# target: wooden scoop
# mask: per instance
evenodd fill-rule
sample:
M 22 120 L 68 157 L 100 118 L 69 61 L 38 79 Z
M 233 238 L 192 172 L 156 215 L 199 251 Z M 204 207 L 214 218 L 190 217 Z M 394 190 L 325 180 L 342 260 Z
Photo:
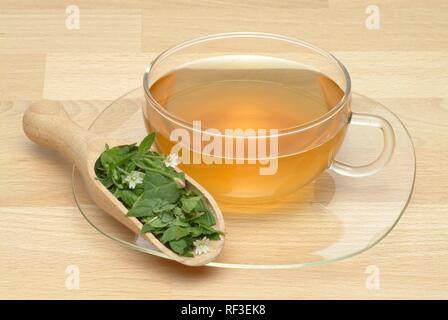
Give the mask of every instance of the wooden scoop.
M 126 216 L 128 209 L 99 181 L 95 179 L 94 164 L 104 150 L 106 143 L 112 147 L 131 143 L 129 141 L 107 140 L 82 129 L 71 120 L 59 102 L 51 101 L 42 101 L 31 105 L 26 111 L 23 118 L 23 130 L 31 140 L 40 145 L 51 148 L 64 155 L 73 162 L 82 175 L 85 184 L 90 195 L 96 204 L 105 211 L 136 234 L 141 234 L 142 223 L 136 218 Z M 141 236 L 170 258 L 180 263 L 191 266 L 200 266 L 212 261 L 221 251 L 224 241 L 223 236 L 218 241 L 210 241 L 208 254 L 191 257 L 179 256 L 164 245 L 151 233 L 147 233 Z M 191 189 L 203 195 L 205 205 L 215 215 L 216 221 L 215 229 L 224 232 L 224 222 L 221 211 L 212 196 L 196 182 L 186 175 L 186 188 Z

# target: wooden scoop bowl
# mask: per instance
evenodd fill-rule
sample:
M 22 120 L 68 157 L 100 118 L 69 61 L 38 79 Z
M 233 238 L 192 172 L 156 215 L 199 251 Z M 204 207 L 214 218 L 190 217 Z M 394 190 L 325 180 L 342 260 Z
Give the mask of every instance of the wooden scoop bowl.
M 40 145 L 53 149 L 62 154 L 72 161 L 80 172 L 91 197 L 98 206 L 136 234 L 141 234 L 142 223 L 137 218 L 126 216 L 128 209 L 99 181 L 95 179 L 94 164 L 105 148 L 106 143 L 111 147 L 133 143 L 128 141 L 108 140 L 93 134 L 76 125 L 69 117 L 59 102 L 51 101 L 42 101 L 31 105 L 26 111 L 23 118 L 23 129 L 25 133 L 31 140 Z M 211 261 L 218 256 L 223 246 L 224 241 L 223 236 L 218 241 L 210 241 L 209 250 L 207 254 L 191 257 L 179 256 L 164 245 L 152 233 L 146 233 L 141 236 L 171 259 L 189 266 L 201 266 Z M 191 189 L 203 195 L 204 203 L 215 216 L 216 222 L 215 229 L 224 232 L 224 221 L 221 211 L 210 194 L 195 181 L 186 175 L 186 188 Z

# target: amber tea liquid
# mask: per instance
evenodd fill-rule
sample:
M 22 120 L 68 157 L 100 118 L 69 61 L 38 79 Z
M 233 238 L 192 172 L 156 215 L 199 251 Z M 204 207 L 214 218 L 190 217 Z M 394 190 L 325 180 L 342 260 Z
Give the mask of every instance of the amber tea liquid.
M 199 60 L 185 65 L 167 74 L 151 85 L 150 91 L 159 104 L 175 117 L 189 123 L 200 119 L 203 128 L 228 129 L 276 129 L 282 132 L 310 123 L 329 112 L 343 97 L 344 93 L 336 83 L 322 74 L 285 60 L 262 57 L 228 57 Z M 260 175 L 260 164 L 224 164 L 181 164 L 179 167 L 200 183 L 216 198 L 229 200 L 272 199 L 289 193 L 306 184 L 329 166 L 345 135 L 345 127 L 334 131 L 329 124 L 326 128 L 327 132 L 304 132 L 299 135 L 286 138 L 279 137 L 278 144 L 277 169 L 274 175 Z M 148 130 L 157 132 L 157 144 L 163 153 L 168 154 L 176 142 L 170 141 L 169 132 L 174 126 L 164 117 L 147 106 L 145 117 Z

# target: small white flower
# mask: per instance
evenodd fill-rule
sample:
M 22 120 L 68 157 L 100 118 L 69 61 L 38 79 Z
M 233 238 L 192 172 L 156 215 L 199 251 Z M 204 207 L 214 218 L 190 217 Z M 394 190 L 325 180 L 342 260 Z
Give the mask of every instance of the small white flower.
M 132 171 L 132 173 L 126 176 L 124 180 L 124 182 L 128 183 L 129 187 L 129 189 L 135 189 L 136 185 L 139 184 L 143 183 L 144 173 L 137 171 Z
M 171 153 L 166 159 L 164 162 L 167 167 L 174 167 L 178 165 L 179 163 L 179 158 L 177 153 Z
M 203 239 L 196 240 L 192 243 L 195 247 L 194 254 L 197 256 L 204 254 L 207 254 L 209 251 L 209 245 L 208 247 L 210 240 L 206 237 L 201 238 Z

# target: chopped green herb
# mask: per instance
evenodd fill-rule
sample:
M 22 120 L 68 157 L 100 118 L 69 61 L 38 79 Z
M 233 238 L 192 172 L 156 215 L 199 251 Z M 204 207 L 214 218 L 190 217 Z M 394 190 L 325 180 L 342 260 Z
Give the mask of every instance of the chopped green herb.
M 141 232 L 146 233 L 150 232 L 175 253 L 184 256 L 190 257 L 208 252 L 207 245 L 210 240 L 219 240 L 222 233 L 214 228 L 216 221 L 212 213 L 205 205 L 203 196 L 185 188 L 185 177 L 183 173 L 179 173 L 174 170 L 165 156 L 150 150 L 155 138 L 155 133 L 150 133 L 138 146 L 134 144 L 110 148 L 106 145 L 105 151 L 101 155 L 95 164 L 95 172 L 98 179 L 128 210 L 127 217 L 136 217 L 143 225 Z

